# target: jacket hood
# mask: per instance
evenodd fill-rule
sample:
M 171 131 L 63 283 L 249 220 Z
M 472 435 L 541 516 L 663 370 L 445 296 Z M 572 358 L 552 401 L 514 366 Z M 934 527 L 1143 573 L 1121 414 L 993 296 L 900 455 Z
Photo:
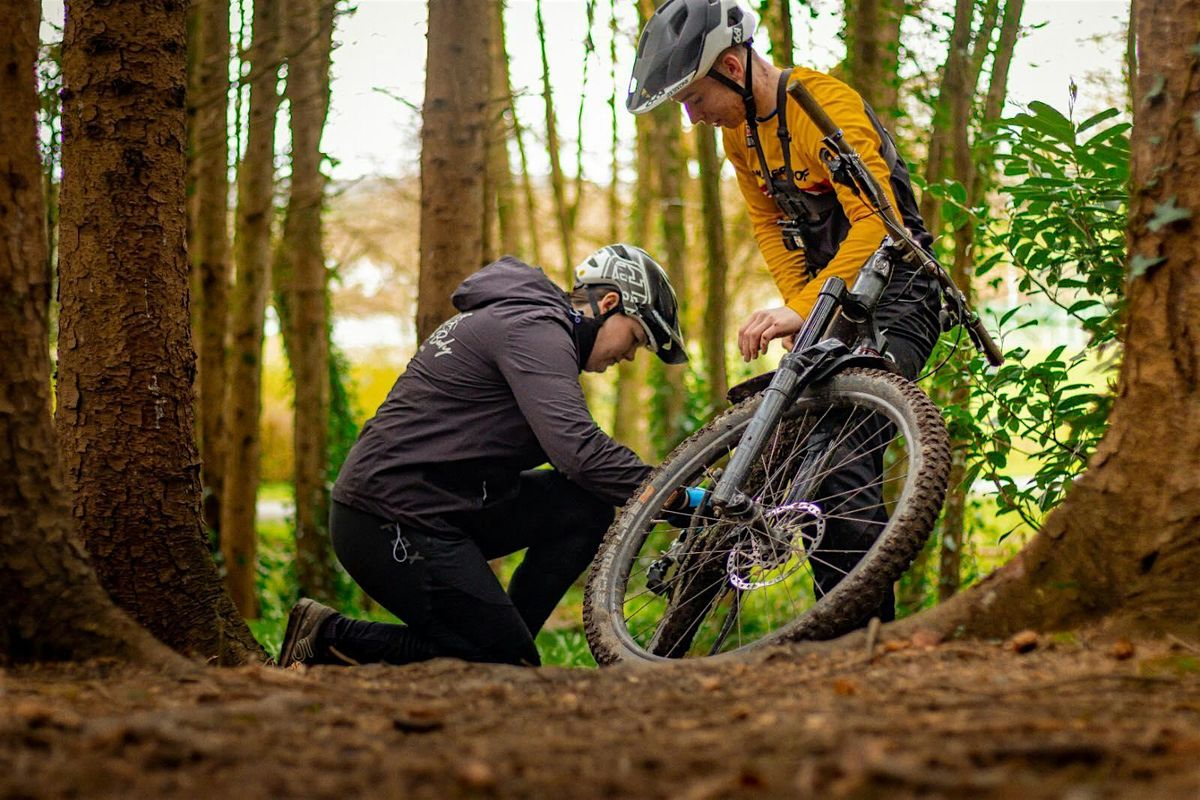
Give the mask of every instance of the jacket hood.
M 461 312 L 470 311 L 494 304 L 502 303 L 518 306 L 547 306 L 570 311 L 571 307 L 566 293 L 551 280 L 544 272 L 510 256 L 505 256 L 481 269 L 464 280 L 454 292 L 451 299 L 454 306 Z

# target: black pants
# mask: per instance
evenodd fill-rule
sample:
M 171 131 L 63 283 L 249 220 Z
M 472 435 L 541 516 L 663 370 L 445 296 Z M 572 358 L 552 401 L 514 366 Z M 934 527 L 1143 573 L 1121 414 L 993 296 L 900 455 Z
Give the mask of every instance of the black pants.
M 839 583 L 876 539 L 888 518 L 883 505 L 882 484 L 884 449 L 895 434 L 895 428 L 877 415 L 864 419 L 859 411 L 847 427 L 854 431 L 835 452 L 833 463 L 839 463 L 853 453 L 871 455 L 851 460 L 823 481 L 814 500 L 826 514 L 826 531 L 823 539 L 811 556 L 816 592 L 823 595 Z M 877 309 L 876 319 L 885 336 L 889 351 L 903 377 L 914 380 L 920 375 L 940 335 L 938 294 L 932 279 L 922 275 L 911 281 L 912 273 L 906 270 L 894 276 Z M 878 609 L 871 611 L 860 623 L 864 625 L 875 615 L 888 622 L 895 618 L 894 592 L 890 586 Z M 841 428 L 844 417 L 830 419 L 832 429 Z
M 355 620 L 339 615 L 323 626 L 322 641 L 330 663 L 408 663 L 440 656 L 451 656 L 473 661 L 537 665 L 541 662 L 533 639 L 564 594 L 594 558 L 614 510 L 553 470 L 533 470 L 522 474 L 517 498 L 482 512 L 456 517 L 456 534 L 435 533 L 405 527 L 335 502 L 331 512 L 330 528 L 336 556 L 360 587 L 374 600 L 406 623 L 401 625 Z M 505 592 L 487 561 L 523 549 L 529 548 Z

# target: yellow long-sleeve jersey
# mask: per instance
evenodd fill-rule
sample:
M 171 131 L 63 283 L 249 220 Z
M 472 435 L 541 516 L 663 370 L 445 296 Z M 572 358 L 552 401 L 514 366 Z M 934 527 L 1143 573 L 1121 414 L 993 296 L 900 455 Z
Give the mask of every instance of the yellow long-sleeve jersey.
M 823 135 L 797 103 L 789 101 L 781 112 L 786 114 L 791 140 L 791 166 L 796 187 L 815 197 L 835 193 L 843 214 L 831 214 L 811 238 L 826 243 L 821 253 L 786 249 L 777 223 L 784 216 L 766 189 L 757 153 L 747 144 L 744 128 L 723 129 L 724 150 L 734 168 L 753 223 L 756 240 L 787 306 L 807 317 L 826 278 L 835 275 L 852 285 L 857 272 L 882 241 L 887 231 L 870 206 L 844 185 L 834 182 L 821 155 Z M 893 168 L 882 155 L 885 146 L 861 96 L 846 84 L 829 75 L 798 66 L 791 72 L 790 81 L 800 79 L 843 132 L 846 141 L 858 152 L 867 168 L 874 174 L 909 227 L 924 233 L 903 161 Z M 772 174 L 782 173 L 783 161 L 777 115 L 758 125 L 758 136 Z M 808 265 L 821 274 L 817 280 L 810 280 Z

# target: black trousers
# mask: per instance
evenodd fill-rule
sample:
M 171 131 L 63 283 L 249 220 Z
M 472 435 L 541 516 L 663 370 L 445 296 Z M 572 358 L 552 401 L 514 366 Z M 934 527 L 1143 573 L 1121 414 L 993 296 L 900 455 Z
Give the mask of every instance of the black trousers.
M 536 665 L 541 662 L 533 639 L 564 594 L 594 558 L 614 510 L 554 470 L 535 470 L 522 473 L 517 498 L 479 513 L 455 516 L 455 534 L 436 533 L 405 527 L 339 503 L 332 504 L 330 525 L 335 554 L 351 576 L 371 598 L 406 623 L 401 625 L 356 620 L 338 614 L 325 624 L 320 638 L 328 663 L 408 663 L 446 655 L 472 661 Z M 487 561 L 524 548 L 529 548 L 505 591 Z
M 826 513 L 826 532 L 821 542 L 810 557 L 817 594 L 823 595 L 839 583 L 876 539 L 887 520 L 882 492 L 883 458 L 887 444 L 895 435 L 894 427 L 876 415 L 864 419 L 860 412 L 846 427 L 853 432 L 836 451 L 833 463 L 847 462 L 822 482 L 813 501 Z M 889 353 L 904 377 L 914 380 L 920 375 L 940 335 L 938 294 L 933 279 L 923 275 L 911 280 L 913 274 L 907 270 L 894 276 L 877 309 L 876 319 L 886 338 Z M 889 622 L 895 618 L 894 592 L 890 586 L 878 609 L 872 611 L 859 623 L 864 626 L 873 616 Z M 840 428 L 848 421 L 843 417 L 829 419 L 832 428 Z M 853 458 L 853 453 L 870 454 L 865 457 Z

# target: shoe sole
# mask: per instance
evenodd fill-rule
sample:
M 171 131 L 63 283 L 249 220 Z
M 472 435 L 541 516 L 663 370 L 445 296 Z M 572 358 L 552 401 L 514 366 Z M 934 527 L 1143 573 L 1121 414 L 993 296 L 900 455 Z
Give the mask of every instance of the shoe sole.
M 301 599 L 290 613 L 284 636 L 279 662 L 280 667 L 285 669 L 301 660 L 295 657 L 296 646 L 299 641 L 298 631 L 303 627 L 312 613 L 316 611 L 315 604 L 307 599 Z

